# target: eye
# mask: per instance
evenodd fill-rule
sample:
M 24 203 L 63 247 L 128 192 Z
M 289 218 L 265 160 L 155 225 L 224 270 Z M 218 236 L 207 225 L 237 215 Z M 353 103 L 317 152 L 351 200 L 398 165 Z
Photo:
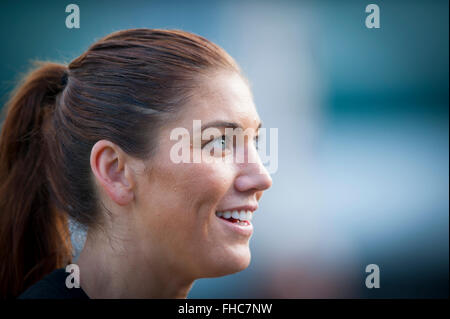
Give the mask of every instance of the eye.
M 224 135 L 221 136 L 215 139 L 208 143 L 208 144 L 211 143 L 210 145 L 214 147 L 214 148 L 217 147 L 222 150 L 226 148 L 227 141 L 226 140 L 226 136 Z
M 223 152 L 230 148 L 232 145 L 232 143 L 230 143 L 229 139 L 230 138 L 225 135 L 223 135 L 221 136 L 216 138 L 205 144 L 202 148 L 204 148 L 206 145 L 211 151 L 215 150 L 219 150 Z

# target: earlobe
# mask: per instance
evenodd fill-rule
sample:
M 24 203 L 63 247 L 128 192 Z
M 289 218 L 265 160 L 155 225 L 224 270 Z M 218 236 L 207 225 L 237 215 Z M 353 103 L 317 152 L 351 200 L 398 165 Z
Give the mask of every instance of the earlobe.
M 119 205 L 124 206 L 128 204 L 134 198 L 132 176 L 130 176 L 123 152 L 117 145 L 106 140 L 101 140 L 94 145 L 91 151 L 90 163 L 92 171 L 99 185 L 105 192 L 112 201 Z

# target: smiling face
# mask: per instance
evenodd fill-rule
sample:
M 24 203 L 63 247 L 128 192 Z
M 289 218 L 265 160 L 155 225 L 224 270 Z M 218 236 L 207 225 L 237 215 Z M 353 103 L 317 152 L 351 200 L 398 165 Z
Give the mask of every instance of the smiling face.
M 257 135 L 260 122 L 248 85 L 237 73 L 221 72 L 210 76 L 200 91 L 195 93 L 187 105 L 180 110 L 175 119 L 162 128 L 159 134 L 157 152 L 146 164 L 148 169 L 145 174 L 140 174 L 137 181 L 136 202 L 136 231 L 143 246 L 141 250 L 150 256 L 156 253 L 161 259 L 162 264 L 190 278 L 215 277 L 229 274 L 243 270 L 249 265 L 250 259 L 249 241 L 253 230 L 251 222 L 240 222 L 234 218 L 224 219 L 235 211 L 239 212 L 239 219 L 245 219 L 246 214 L 257 215 L 257 204 L 264 190 L 271 186 L 271 178 L 259 160 L 255 145 L 252 141 Z M 250 133 L 241 148 L 247 159 L 243 164 L 232 161 L 222 161 L 225 157 L 230 156 L 232 148 L 236 149 L 236 144 L 220 137 L 204 140 L 199 144 L 193 142 L 193 120 L 201 120 L 202 127 L 212 124 L 224 135 L 226 126 L 238 126 Z M 174 163 L 170 157 L 171 148 L 178 142 L 170 139 L 170 132 L 176 128 L 184 128 L 189 131 L 191 146 L 191 156 L 202 153 L 202 148 L 219 146 L 221 151 L 214 154 L 207 153 L 208 161 L 204 160 L 199 163 Z M 155 243 L 150 251 L 145 249 L 147 243 Z

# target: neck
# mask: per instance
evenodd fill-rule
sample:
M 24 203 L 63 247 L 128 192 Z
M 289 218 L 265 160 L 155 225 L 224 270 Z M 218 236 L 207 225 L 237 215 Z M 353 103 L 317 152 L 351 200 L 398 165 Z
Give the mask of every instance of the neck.
M 194 281 L 183 276 L 180 272 L 170 265 L 158 249 L 151 249 L 152 243 L 145 243 L 145 251 L 143 244 L 132 238 L 115 243 L 109 238 L 102 236 L 88 234 L 85 245 L 77 261 L 80 271 L 80 284 L 82 288 L 90 298 L 95 299 L 135 298 L 186 299 Z

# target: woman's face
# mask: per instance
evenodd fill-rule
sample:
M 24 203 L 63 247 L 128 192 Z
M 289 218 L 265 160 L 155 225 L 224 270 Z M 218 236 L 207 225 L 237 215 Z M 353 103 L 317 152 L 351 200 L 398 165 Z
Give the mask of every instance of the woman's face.
M 264 190 L 270 187 L 272 182 L 267 172 L 260 162 L 254 142 L 257 135 L 260 122 L 248 85 L 238 74 L 223 72 L 211 76 L 178 114 L 174 120 L 167 124 L 160 130 L 156 154 L 148 161 L 146 173 L 139 175 L 137 183 L 136 200 L 137 235 L 142 245 L 141 250 L 150 257 L 158 256 L 166 267 L 191 278 L 212 277 L 225 275 L 243 270 L 249 265 L 250 259 L 249 240 L 253 230 L 251 222 L 238 220 L 228 216 L 234 211 L 239 212 L 239 220 L 244 220 L 246 215 L 258 215 L 256 208 Z M 218 122 L 233 123 L 249 133 L 248 137 L 239 147 L 231 140 L 221 137 L 203 140 L 198 144 L 193 141 L 193 120 L 200 120 L 203 127 L 211 124 L 223 134 L 229 125 L 223 125 Z M 189 138 L 190 159 L 199 154 L 207 147 L 215 147 L 221 152 L 203 152 L 203 159 L 198 163 L 175 163 L 171 158 L 171 148 L 182 139 L 170 140 L 171 131 L 177 128 L 185 128 L 189 133 L 182 138 Z M 230 151 L 234 147 L 234 152 L 238 152 L 237 148 L 245 154 L 245 161 L 237 163 Z M 220 217 L 218 213 L 230 212 Z M 241 216 L 241 211 L 248 212 Z

